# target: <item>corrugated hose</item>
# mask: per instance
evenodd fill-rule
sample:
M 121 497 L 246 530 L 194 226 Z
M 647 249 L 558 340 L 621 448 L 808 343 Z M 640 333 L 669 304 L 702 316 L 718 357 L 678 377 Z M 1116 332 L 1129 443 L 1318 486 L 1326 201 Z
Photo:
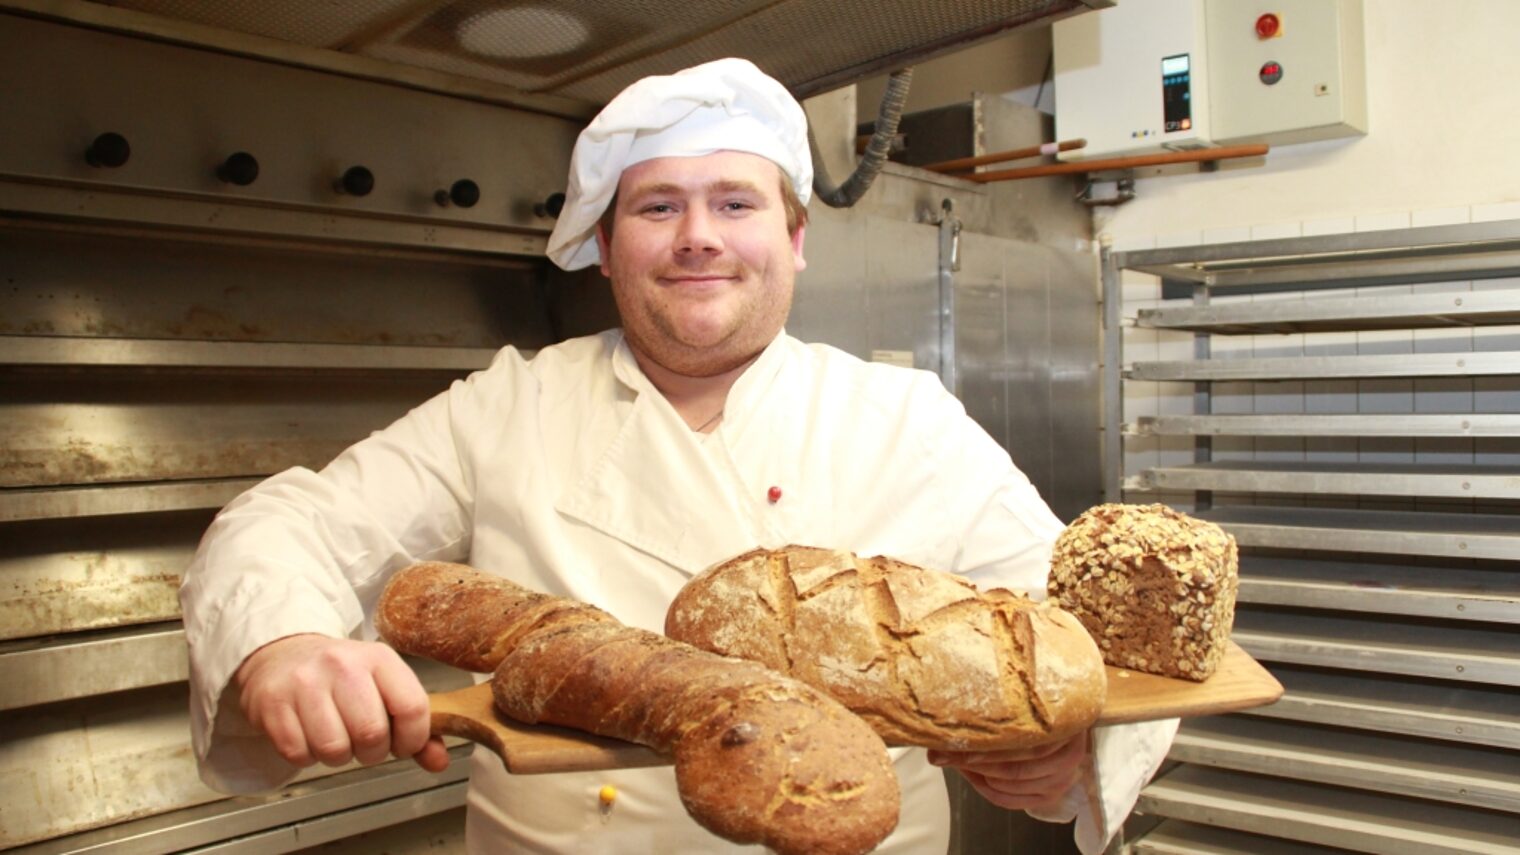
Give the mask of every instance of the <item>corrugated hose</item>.
M 872 137 L 858 165 L 842 185 L 836 187 L 829 177 L 810 124 L 808 132 L 809 142 L 814 169 L 814 195 L 830 207 L 841 208 L 853 206 L 869 188 L 887 160 L 907 97 L 913 69 L 909 67 L 892 73 L 886 87 Z

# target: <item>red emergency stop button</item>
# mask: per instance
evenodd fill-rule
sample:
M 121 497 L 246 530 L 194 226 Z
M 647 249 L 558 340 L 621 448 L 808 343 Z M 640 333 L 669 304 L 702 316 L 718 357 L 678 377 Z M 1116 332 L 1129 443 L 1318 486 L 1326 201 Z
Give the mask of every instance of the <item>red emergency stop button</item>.
M 1281 22 L 1278 16 L 1272 13 L 1265 13 L 1258 17 L 1255 23 L 1255 31 L 1260 39 L 1274 38 L 1281 34 Z

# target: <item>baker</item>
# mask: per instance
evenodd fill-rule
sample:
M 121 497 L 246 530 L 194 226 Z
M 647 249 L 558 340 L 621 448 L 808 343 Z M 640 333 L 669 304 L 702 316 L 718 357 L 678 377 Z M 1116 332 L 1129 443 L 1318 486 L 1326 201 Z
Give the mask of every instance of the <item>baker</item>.
M 534 589 L 599 605 L 627 624 L 659 631 L 669 602 L 688 579 L 706 567 L 755 547 L 802 543 L 887 555 L 968 576 L 978 583 L 1043 593 L 1050 549 L 1062 526 L 1027 479 L 931 373 L 868 364 L 827 346 L 804 344 L 783 332 L 803 254 L 812 177 L 804 112 L 783 87 L 745 60 L 727 59 L 634 83 L 609 104 L 578 137 L 564 207 L 547 249 L 565 270 L 597 264 L 609 279 L 623 327 L 545 348 L 529 360 L 509 346 L 480 370 L 343 453 L 319 472 L 298 467 L 276 475 L 229 503 L 207 531 L 180 591 L 190 652 L 194 747 L 204 781 L 237 794 L 278 787 L 303 766 L 410 757 L 435 772 L 449 763 L 441 741 L 428 738 L 427 696 L 408 666 L 375 638 L 368 615 L 389 573 L 420 560 L 460 560 Z M 1165 754 L 1174 723 L 1101 728 L 1071 740 L 1022 752 L 959 755 L 893 750 L 903 794 L 901 821 L 881 852 L 945 852 L 951 815 L 941 765 L 955 767 L 989 802 L 1056 822 L 1077 818 L 1077 842 L 1088 854 L 1101 849 Z M 473 753 L 466 837 L 471 852 L 722 852 L 738 849 L 702 830 L 682 810 L 670 768 L 523 777 L 508 775 L 493 752 Z

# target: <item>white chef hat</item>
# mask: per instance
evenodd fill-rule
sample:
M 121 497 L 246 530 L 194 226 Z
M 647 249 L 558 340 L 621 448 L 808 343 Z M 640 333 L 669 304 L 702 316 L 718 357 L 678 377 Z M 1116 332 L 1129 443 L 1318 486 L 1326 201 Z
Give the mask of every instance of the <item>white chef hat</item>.
M 727 149 L 766 156 L 780 167 L 805 205 L 811 195 L 812 173 L 805 112 L 785 88 L 746 59 L 729 58 L 709 62 L 666 76 L 651 76 L 635 82 L 614 98 L 579 136 L 572 155 L 565 202 L 548 243 L 547 254 L 561 268 L 572 271 L 601 261 L 595 238 L 595 226 L 615 194 L 622 171 L 636 163 L 660 157 L 705 155 Z

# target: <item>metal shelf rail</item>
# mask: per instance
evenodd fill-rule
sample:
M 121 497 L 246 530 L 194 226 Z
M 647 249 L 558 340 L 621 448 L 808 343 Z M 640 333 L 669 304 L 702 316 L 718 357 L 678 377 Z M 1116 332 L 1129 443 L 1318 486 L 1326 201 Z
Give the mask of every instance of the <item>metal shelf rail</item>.
M 1232 532 L 1241 548 L 1241 587 L 1233 638 L 1275 673 L 1287 692 L 1278 703 L 1243 714 L 1185 721 L 1164 772 L 1141 793 L 1140 810 L 1157 822 L 1129 850 L 1157 855 L 1350 851 L 1384 853 L 1520 853 L 1520 502 L 1520 352 L 1520 285 L 1485 280 L 1520 276 L 1520 221 L 1103 253 L 1104 318 L 1105 496 L 1109 501 L 1172 501 Z M 1194 412 L 1125 417 L 1126 383 L 1183 383 Z M 1126 362 L 1124 327 L 1191 335 L 1194 359 Z M 1161 276 L 1163 305 L 1124 315 L 1121 280 L 1128 272 Z M 1395 413 L 1343 399 L 1393 388 L 1413 412 Z M 1415 347 L 1422 335 L 1448 335 L 1470 329 L 1470 341 L 1442 341 L 1433 352 Z M 1468 405 L 1421 406 L 1421 392 L 1453 392 Z M 1124 453 L 1158 441 L 1168 450 L 1137 466 Z M 1251 411 L 1255 394 L 1274 396 L 1268 413 Z M 1302 395 L 1306 412 L 1285 412 L 1284 400 Z M 1388 338 L 1409 330 L 1405 353 Z M 1223 383 L 1232 399 L 1217 413 Z

